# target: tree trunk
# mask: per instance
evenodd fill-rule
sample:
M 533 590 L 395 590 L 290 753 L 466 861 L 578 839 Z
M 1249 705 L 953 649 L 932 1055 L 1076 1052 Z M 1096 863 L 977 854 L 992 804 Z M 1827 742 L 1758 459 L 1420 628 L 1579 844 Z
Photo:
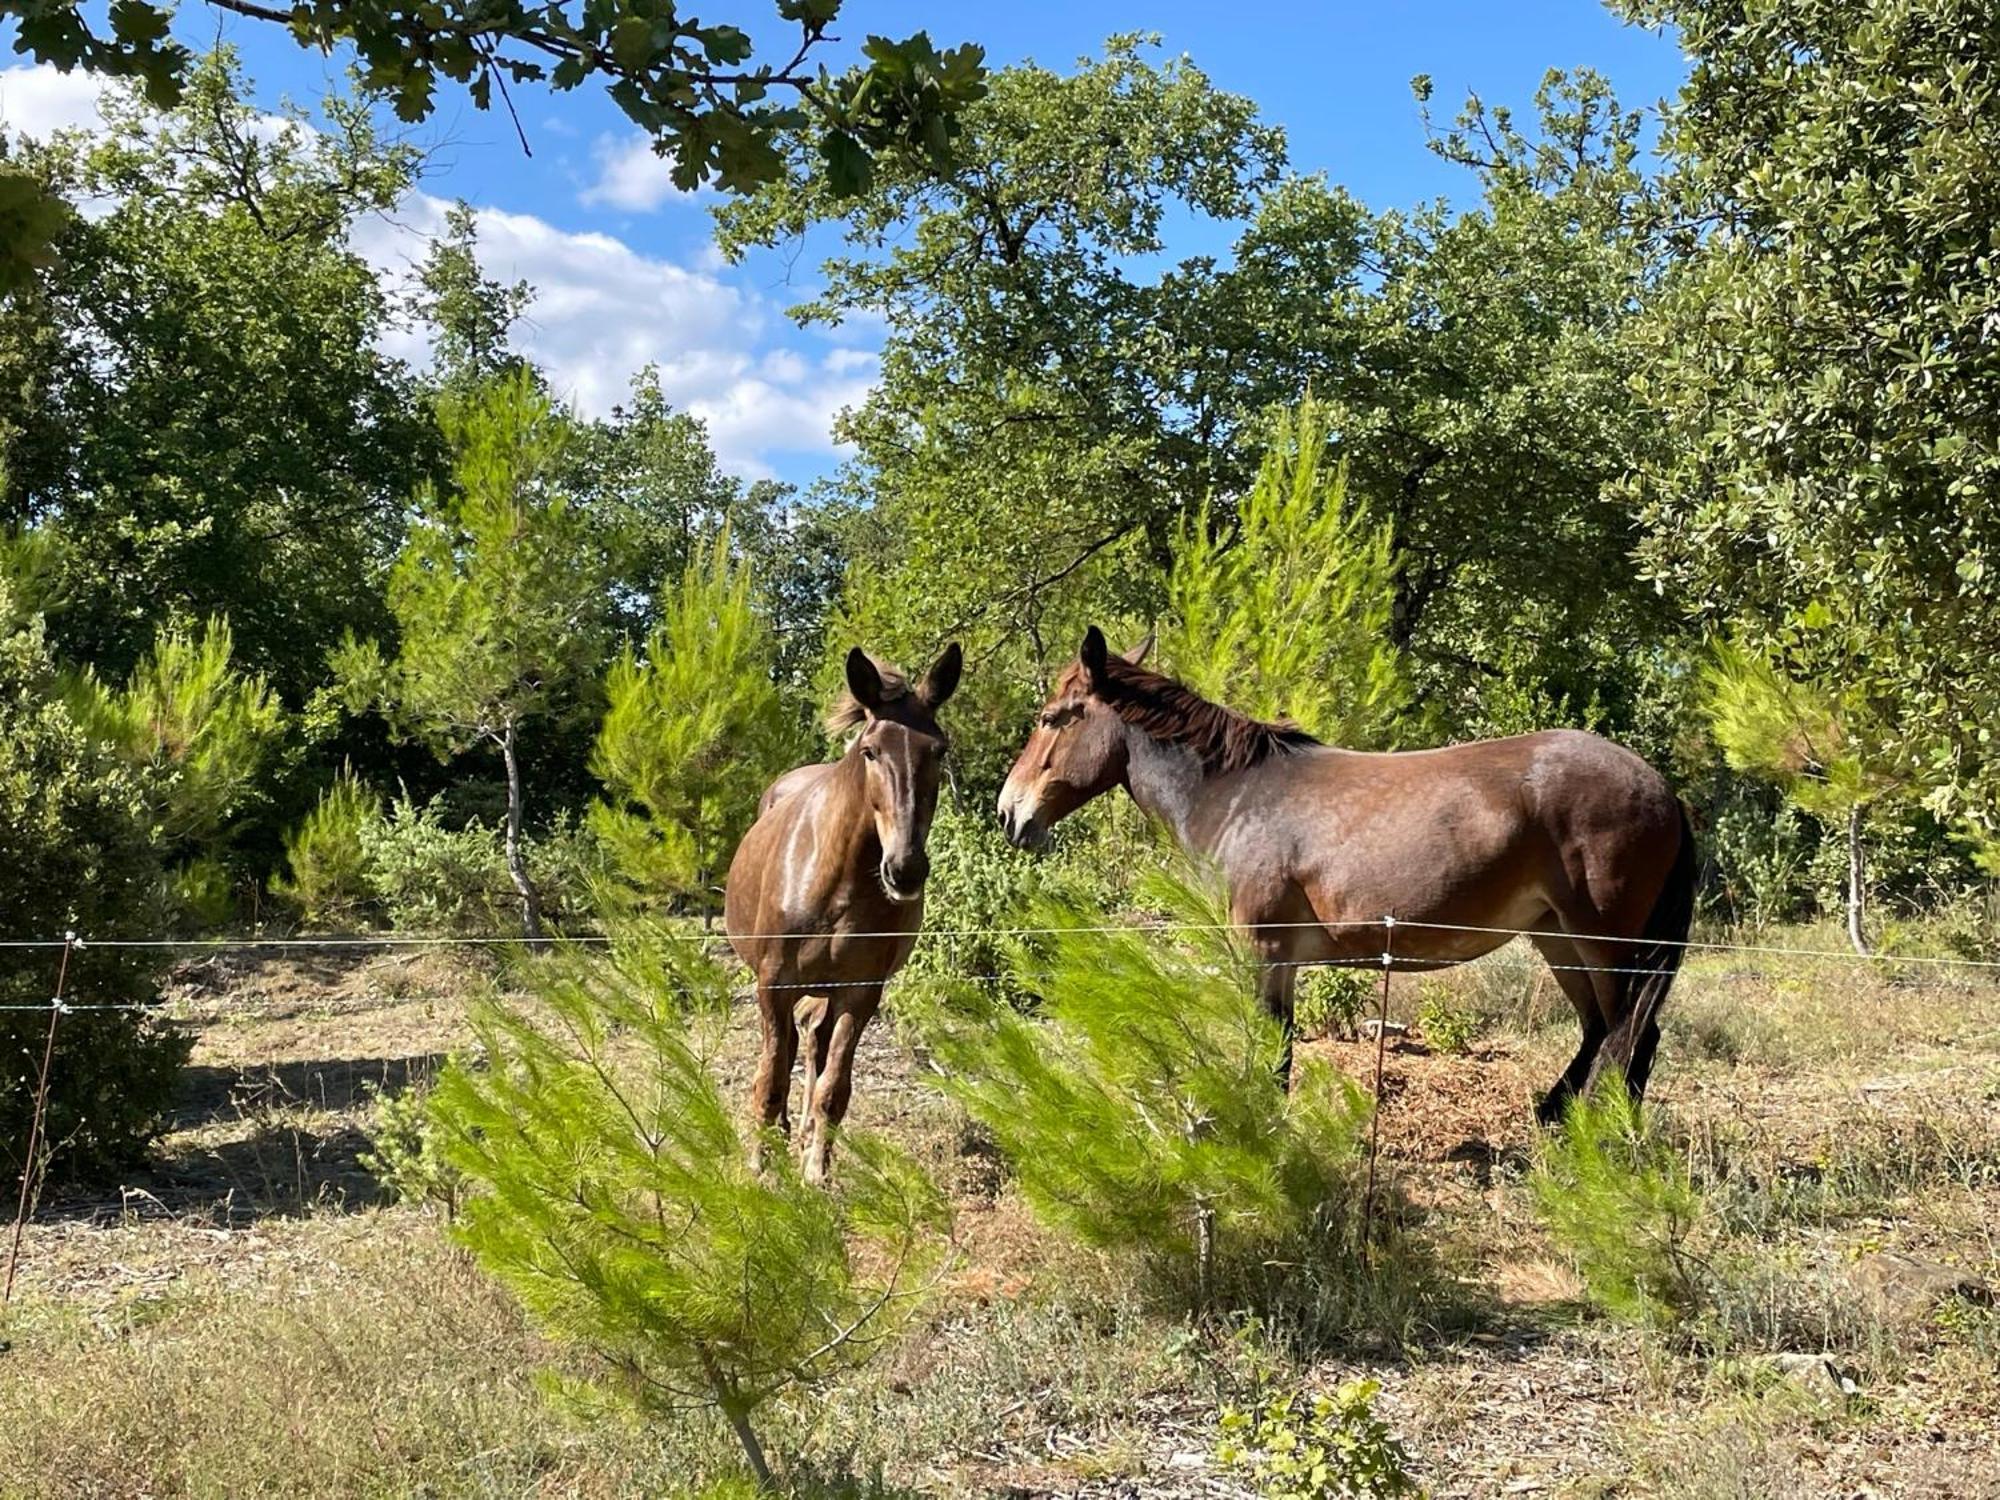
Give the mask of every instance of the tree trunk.
M 500 738 L 507 783 L 507 808 L 505 828 L 505 856 L 511 880 L 520 898 L 524 935 L 531 946 L 542 947 L 545 943 L 541 920 L 541 901 L 526 868 L 522 847 L 522 794 L 514 724 L 510 720 Z
M 1864 956 L 1870 953 L 1864 927 L 1866 879 L 1866 863 L 1862 836 L 1865 808 L 1858 802 L 1850 809 L 1847 825 L 1847 929 L 1850 942 L 1856 952 Z

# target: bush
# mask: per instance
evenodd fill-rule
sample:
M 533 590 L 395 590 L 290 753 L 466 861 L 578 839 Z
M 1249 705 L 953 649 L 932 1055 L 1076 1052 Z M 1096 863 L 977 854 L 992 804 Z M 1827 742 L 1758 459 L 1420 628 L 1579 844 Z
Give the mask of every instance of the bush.
M 998 1140 L 1036 1212 L 1096 1246 L 1141 1254 L 1195 1274 L 1177 1279 L 1202 1306 L 1219 1300 L 1219 1273 L 1255 1272 L 1276 1246 L 1304 1233 L 1346 1196 L 1367 1100 L 1351 1082 L 1308 1062 L 1288 1096 L 1275 1079 L 1284 1038 L 1255 995 L 1255 963 L 1229 926 L 1220 893 L 1189 881 L 1158 875 L 1141 887 L 1144 901 L 1187 927 L 1183 932 L 1105 931 L 1100 909 L 1046 898 L 1031 906 L 1031 925 L 1050 934 L 1013 943 L 1010 961 L 1043 998 L 1039 1022 L 968 995 L 972 1018 L 939 1020 L 930 1040 L 947 1065 L 938 1083 Z
M 20 612 L 4 569 L 0 567 L 0 911 L 7 914 L 10 938 L 60 938 L 67 929 L 91 938 L 156 935 L 169 919 L 172 900 L 155 834 L 145 772 L 91 737 L 61 695 L 40 618 Z M 162 1126 L 190 1043 L 179 1032 L 138 1011 L 80 1011 L 59 1021 L 52 1063 L 41 1169 L 69 1178 L 98 1179 L 131 1165 Z M 14 1182 L 27 1163 L 23 1159 L 60 949 L 0 949 L 0 1006 L 29 1008 L 0 1010 L 0 1180 Z M 153 997 L 161 964 L 155 951 L 85 947 L 71 955 L 65 998 L 75 1006 L 133 1004 Z
M 370 882 L 390 924 L 399 931 L 446 934 L 495 932 L 509 927 L 516 896 L 508 880 L 500 834 L 475 817 L 456 829 L 447 824 L 440 797 L 420 807 L 406 797 L 395 800 L 386 819 L 362 826 L 361 840 Z
M 1309 1037 L 1336 1035 L 1347 1039 L 1355 1035 L 1358 1022 L 1373 998 L 1379 994 L 1379 971 L 1350 967 L 1313 966 L 1300 972 L 1295 999 L 1294 1021 L 1299 1034 Z
M 1271 1395 L 1254 1414 L 1228 1409 L 1221 1418 L 1223 1437 L 1216 1454 L 1223 1464 L 1247 1471 L 1259 1495 L 1271 1500 L 1380 1500 L 1423 1493 L 1407 1472 L 1408 1456 L 1385 1422 L 1372 1409 L 1380 1384 L 1371 1380 L 1351 1380 L 1331 1394 L 1305 1399 L 1290 1393 Z
M 1553 1239 L 1573 1257 L 1590 1299 L 1618 1319 L 1650 1325 L 1669 1325 L 1694 1311 L 1703 1296 L 1703 1264 L 1691 1245 L 1703 1221 L 1704 1202 L 1681 1155 L 1643 1126 L 1637 1106 L 1616 1077 L 1605 1077 L 1594 1091 L 1571 1100 L 1561 1130 L 1543 1140 L 1529 1181 L 1535 1200 Z
M 440 1152 L 437 1133 L 427 1108 L 428 1089 L 414 1084 L 398 1092 L 387 1092 L 371 1081 L 363 1085 L 375 1103 L 375 1124 L 370 1136 L 372 1150 L 359 1154 L 359 1162 L 395 1201 L 421 1206 L 436 1204 L 450 1217 L 455 1215 L 464 1191 L 464 1175 Z
M 1435 979 L 1419 984 L 1419 999 L 1416 1017 L 1417 1027 L 1426 1045 L 1436 1053 L 1461 1054 L 1466 1053 L 1482 1027 L 1483 1019 L 1477 1010 L 1459 1000 L 1450 985 Z
M 995 818 L 981 810 L 963 808 L 954 793 L 941 796 L 927 846 L 931 867 L 925 890 L 926 929 L 904 971 L 909 980 L 946 993 L 965 987 L 1018 1006 L 1028 1003 L 1037 987 L 1032 977 L 1015 973 L 1005 930 L 1030 925 L 1030 908 L 1040 894 L 1057 894 L 1097 910 L 1100 925 L 1116 901 L 1116 886 L 1104 871 L 1103 832 L 1086 813 L 1059 827 L 1054 848 L 1037 857 L 1009 848 Z
M 469 1179 L 457 1234 L 483 1267 L 506 1284 L 551 1335 L 594 1354 L 600 1372 L 582 1387 L 657 1414 L 716 1408 L 729 1420 L 759 1481 L 768 1483 L 770 1470 L 752 1420 L 774 1395 L 819 1383 L 869 1357 L 911 1314 L 949 1222 L 946 1201 L 911 1160 L 862 1132 L 846 1133 L 841 1192 L 829 1195 L 803 1183 L 787 1152 L 772 1150 L 759 1173 L 707 1062 L 727 1014 L 731 980 L 695 943 L 623 943 L 611 959 L 565 955 L 527 966 L 533 1010 L 486 998 L 473 1011 L 486 1066 L 448 1066 L 430 1100 L 443 1158 Z
M 344 770 L 284 842 L 289 877 L 273 880 L 272 892 L 292 905 L 309 927 L 343 929 L 367 925 L 379 909 L 369 858 L 368 834 L 382 822 L 381 797 Z

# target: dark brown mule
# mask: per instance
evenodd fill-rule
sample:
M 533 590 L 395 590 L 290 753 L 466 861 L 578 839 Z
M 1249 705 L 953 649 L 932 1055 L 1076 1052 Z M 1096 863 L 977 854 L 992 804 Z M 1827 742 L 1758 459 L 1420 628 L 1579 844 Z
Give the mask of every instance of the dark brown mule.
M 908 959 L 921 924 L 928 863 L 925 845 L 935 810 L 945 739 L 935 715 L 957 686 L 962 666 L 960 647 L 953 642 L 914 691 L 903 676 L 854 648 L 846 662 L 848 693 L 829 720 L 830 729 L 860 728 L 841 760 L 795 768 L 766 789 L 758 818 L 737 849 L 728 874 L 725 910 L 732 945 L 755 976 L 762 1029 L 762 1053 L 752 1092 L 757 1122 L 789 1130 L 790 1074 L 802 1041 L 805 1045 L 806 1176 L 819 1182 L 827 1176 L 833 1134 L 849 1106 L 854 1050 L 880 1003 L 883 985 Z
M 1425 751 L 1368 754 L 1323 746 L 1295 728 L 1249 720 L 1140 665 L 1146 648 L 1116 657 L 1094 626 L 1046 705 L 1000 796 L 999 811 L 1007 836 L 1019 847 L 1040 844 L 1055 821 L 1118 784 L 1186 848 L 1217 863 L 1229 887 L 1232 920 L 1246 928 L 1266 968 L 1262 998 L 1290 1032 L 1298 965 L 1380 957 L 1391 915 L 1396 966 L 1427 969 L 1475 959 L 1509 941 L 1504 932 L 1452 930 L 1466 927 L 1528 931 L 1583 1023 L 1582 1046 L 1537 1111 L 1546 1122 L 1606 1064 L 1621 1067 L 1635 1096 L 1643 1092 L 1658 1040 L 1658 1014 L 1680 960 L 1692 913 L 1695 868 L 1692 835 L 1682 806 L 1660 775 L 1633 753 L 1586 732 L 1558 730 Z

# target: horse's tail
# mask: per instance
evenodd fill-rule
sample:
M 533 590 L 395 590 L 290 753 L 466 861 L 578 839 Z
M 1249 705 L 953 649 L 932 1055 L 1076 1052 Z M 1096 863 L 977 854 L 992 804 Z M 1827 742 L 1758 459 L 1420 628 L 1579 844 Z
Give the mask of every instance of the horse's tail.
M 1642 1098 L 1659 1040 L 1658 1015 L 1684 957 L 1694 911 L 1698 867 L 1693 830 L 1685 805 L 1679 803 L 1679 845 L 1673 865 L 1642 930 L 1643 942 L 1632 946 L 1630 967 L 1638 972 L 1628 976 L 1630 1004 L 1621 1033 L 1613 1037 L 1612 1060 L 1623 1060 L 1627 1086 L 1634 1099 Z

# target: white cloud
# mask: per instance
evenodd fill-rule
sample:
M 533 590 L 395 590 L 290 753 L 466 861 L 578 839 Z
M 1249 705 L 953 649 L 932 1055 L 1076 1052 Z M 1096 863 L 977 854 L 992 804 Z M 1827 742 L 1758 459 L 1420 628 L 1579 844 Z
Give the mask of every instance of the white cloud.
M 104 123 L 99 104 L 108 86 L 102 78 L 79 69 L 65 75 L 46 63 L 0 69 L 0 125 L 19 135 L 44 139 L 60 129 L 100 129 Z
M 599 177 L 579 195 L 584 206 L 603 206 L 635 212 L 654 212 L 670 199 L 695 196 L 674 186 L 668 162 L 654 152 L 650 139 L 633 132 L 621 138 L 608 135 L 599 136 L 593 147 Z
M 603 415 L 626 396 L 632 375 L 650 363 L 658 368 L 663 393 L 672 405 L 705 419 L 718 457 L 727 469 L 753 477 L 769 475 L 774 453 L 832 453 L 831 422 L 841 407 L 859 402 L 873 382 L 875 356 L 837 348 L 818 359 L 772 341 L 789 326 L 765 299 L 707 270 L 647 256 L 606 233 L 563 231 L 534 216 L 481 208 L 477 218 L 479 260 L 487 275 L 506 281 L 527 280 L 536 297 L 515 338 L 522 349 L 548 371 L 553 385 L 587 415 Z M 356 234 L 356 250 L 392 277 L 406 278 L 421 258 L 428 238 L 443 229 L 445 200 L 418 192 L 392 219 L 371 221 Z M 392 344 L 392 352 L 418 362 L 427 356 L 422 334 L 406 330 Z
M 608 233 L 564 231 L 536 216 L 481 206 L 478 210 L 478 255 L 486 274 L 506 281 L 527 280 L 536 297 L 515 338 L 524 351 L 547 370 L 555 388 L 587 415 L 602 416 L 626 396 L 632 375 L 650 363 L 658 367 L 663 394 L 673 405 L 703 418 L 723 466 L 750 477 L 769 475 L 777 454 L 831 455 L 831 422 L 840 408 L 862 400 L 874 380 L 876 355 L 850 347 L 802 350 L 777 305 L 736 280 L 708 246 L 687 263 L 648 256 Z M 0 69 L 0 127 L 38 137 L 63 128 L 100 128 L 103 81 L 38 65 Z M 356 224 L 352 247 L 394 284 L 407 285 L 431 238 L 444 229 L 448 201 L 421 191 L 410 194 L 392 215 Z M 602 202 L 625 208 L 655 208 L 674 192 L 664 164 L 637 136 L 622 146 L 606 137 L 600 144 Z M 400 328 L 385 340 L 388 352 L 418 364 L 429 356 L 424 332 Z M 285 127 L 265 116 L 267 132 Z

